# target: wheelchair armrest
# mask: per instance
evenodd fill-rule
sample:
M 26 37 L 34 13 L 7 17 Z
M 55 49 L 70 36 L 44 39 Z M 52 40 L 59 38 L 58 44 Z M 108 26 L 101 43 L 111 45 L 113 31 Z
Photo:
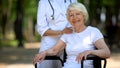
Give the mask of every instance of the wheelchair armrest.
M 59 60 L 61 58 L 57 56 L 47 56 L 46 55 L 45 60 Z
M 87 58 L 87 60 L 107 60 L 105 58 L 101 58 L 97 56 L 92 55 L 88 55 Z
M 55 55 L 56 56 L 47 56 L 46 55 L 45 60 L 60 60 L 60 61 L 63 67 L 64 62 L 63 61 L 60 57 Z
M 63 65 L 64 64 L 62 60 L 59 56 L 46 56 L 44 60 L 60 60 L 60 61 L 63 67 Z M 37 64 L 35 64 L 35 68 L 37 68 Z
M 107 60 L 105 58 L 101 58 L 97 56 L 92 55 L 88 55 L 86 60 L 93 60 L 94 66 L 95 68 L 97 66 L 98 68 L 98 64 L 99 64 L 101 68 L 101 62 L 103 59 L 104 63 L 103 68 L 107 68 L 106 67 Z M 81 68 L 83 68 L 83 64 L 84 60 L 82 60 L 81 63 Z M 96 64 L 97 64 L 97 65 L 96 66 Z

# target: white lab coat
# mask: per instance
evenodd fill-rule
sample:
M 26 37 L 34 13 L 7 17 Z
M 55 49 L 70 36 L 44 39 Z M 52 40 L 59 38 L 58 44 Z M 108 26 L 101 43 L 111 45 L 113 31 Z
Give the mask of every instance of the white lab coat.
M 61 36 L 44 36 L 42 35 L 46 32 L 45 31 L 49 29 L 54 30 L 63 30 L 65 28 L 70 26 L 70 25 L 67 20 L 66 16 L 66 12 L 67 8 L 70 3 L 70 0 L 66 0 L 66 4 L 64 0 L 50 0 L 51 3 L 54 9 L 54 20 L 52 20 L 51 16 L 53 13 L 52 9 L 48 1 L 49 0 L 40 0 L 39 3 L 38 7 L 37 22 L 37 30 L 42 37 L 41 42 L 40 48 L 39 52 L 40 52 L 52 47 L 57 42 L 60 37 Z M 43 61 L 40 65 L 38 62 L 37 67 L 38 68 L 61 68 L 61 65 L 59 61 L 54 61 L 54 62 L 51 60 L 52 61 L 47 60 Z M 76 2 L 78 1 L 74 0 L 71 0 L 73 2 L 71 3 Z M 57 64 L 59 65 L 56 65 Z

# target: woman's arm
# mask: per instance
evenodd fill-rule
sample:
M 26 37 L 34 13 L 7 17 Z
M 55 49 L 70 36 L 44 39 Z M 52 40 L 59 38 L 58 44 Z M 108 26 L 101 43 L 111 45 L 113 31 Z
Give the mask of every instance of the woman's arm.
M 94 44 L 97 49 L 98 50 L 88 50 L 81 53 L 76 57 L 76 61 L 78 61 L 78 64 L 82 59 L 86 59 L 88 55 L 91 55 L 89 54 L 98 56 L 102 58 L 109 58 L 110 56 L 110 51 L 103 38 L 102 38 L 98 40 L 94 43 Z
M 109 58 L 110 56 L 110 51 L 103 38 L 102 38 L 98 40 L 94 43 L 94 44 L 97 49 L 98 50 L 95 50 L 91 51 L 91 54 L 98 56 L 102 58 Z
M 36 54 L 33 61 L 33 64 L 36 64 L 38 62 L 42 62 L 45 58 L 47 56 L 51 56 L 56 55 L 62 50 L 65 48 L 65 43 L 61 40 L 59 40 L 56 44 L 56 45 L 49 49 L 39 53 L 40 54 Z
M 65 30 L 57 31 L 48 29 L 44 34 L 44 36 L 52 36 L 59 35 L 72 33 L 73 30 L 72 29 L 67 27 L 68 28 L 63 29 Z M 59 27 L 58 26 L 58 28 L 59 28 Z
M 59 40 L 56 44 L 56 45 L 51 48 L 47 50 L 46 49 L 46 54 L 47 56 L 51 56 L 56 55 L 65 48 L 65 43 L 61 40 Z

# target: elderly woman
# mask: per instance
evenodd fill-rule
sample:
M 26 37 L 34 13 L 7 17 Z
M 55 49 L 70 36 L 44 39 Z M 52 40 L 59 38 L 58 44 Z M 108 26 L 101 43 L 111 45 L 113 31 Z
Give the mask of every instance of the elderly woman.
M 73 3 L 71 4 L 70 4 L 67 10 L 67 17 L 71 25 L 72 25 L 73 31 L 71 34 L 64 34 L 56 44 L 55 46 L 50 49 L 47 50 L 40 53 L 35 56 L 33 63 L 35 64 L 37 62 L 42 62 L 44 60 L 45 56 L 50 56 L 55 55 L 65 48 L 66 49 L 67 57 L 65 64 L 64 62 L 64 67 L 62 68 L 79 68 L 81 67 L 81 63 L 79 62 L 83 59 L 86 59 L 87 55 L 94 55 L 98 56 L 102 58 L 109 58 L 110 56 L 110 51 L 105 42 L 102 34 L 97 28 L 90 26 L 86 26 L 85 23 L 88 19 L 88 13 L 84 5 L 80 3 Z M 87 59 L 84 63 L 85 68 L 93 68 L 93 66 L 92 61 L 88 60 Z M 97 49 L 97 50 L 95 49 L 96 47 Z

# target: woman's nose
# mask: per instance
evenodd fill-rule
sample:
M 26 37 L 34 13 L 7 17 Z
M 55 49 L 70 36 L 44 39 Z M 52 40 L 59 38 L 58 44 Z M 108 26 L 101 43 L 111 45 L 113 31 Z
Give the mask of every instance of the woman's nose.
M 78 17 L 75 15 L 73 15 L 73 19 L 76 19 Z

